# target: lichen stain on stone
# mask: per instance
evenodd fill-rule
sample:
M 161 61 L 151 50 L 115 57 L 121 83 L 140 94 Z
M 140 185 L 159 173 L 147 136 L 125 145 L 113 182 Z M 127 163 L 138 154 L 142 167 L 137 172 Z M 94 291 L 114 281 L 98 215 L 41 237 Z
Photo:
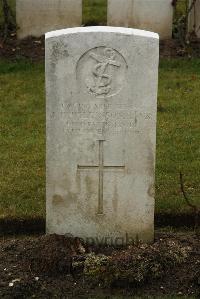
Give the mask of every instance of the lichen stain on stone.
M 62 224 L 62 221 L 58 218 L 56 222 L 56 223 L 58 226 Z
M 112 201 L 113 207 L 114 212 L 117 213 L 118 207 L 118 196 L 117 187 L 115 183 L 114 193 L 114 197 Z
M 153 150 L 149 150 L 148 153 L 147 159 L 148 163 L 148 172 L 150 176 L 153 176 L 155 171 L 154 163 L 154 159 Z
M 75 202 L 77 199 L 77 194 L 69 191 L 66 197 L 66 204 L 70 204 Z
M 94 141 L 91 145 L 90 143 L 88 150 L 90 151 L 94 151 L 96 147 L 96 143 Z
M 64 57 L 68 57 L 69 55 L 67 48 L 68 46 L 64 44 L 65 43 L 61 41 L 57 41 L 53 43 L 52 48 L 52 53 L 51 57 L 54 62 L 58 60 L 59 54 L 60 54 Z
M 93 192 L 93 180 L 88 176 L 86 176 L 85 179 L 85 181 L 87 193 L 91 195 Z
M 55 194 L 53 197 L 52 202 L 52 204 L 56 206 L 61 205 L 63 204 L 64 200 L 60 195 Z
M 80 177 L 80 173 L 77 172 L 76 175 L 76 184 L 78 192 L 79 194 L 81 190 L 81 182 Z
M 65 194 L 64 201 L 65 206 L 69 206 L 69 204 L 74 203 L 76 200 L 77 202 L 77 193 L 73 192 L 72 191 L 72 183 L 67 174 L 65 172 L 64 177 L 64 179 L 62 185 L 63 190 L 65 190 Z
M 150 185 L 147 192 L 150 197 L 155 197 L 155 191 L 154 184 L 150 184 Z

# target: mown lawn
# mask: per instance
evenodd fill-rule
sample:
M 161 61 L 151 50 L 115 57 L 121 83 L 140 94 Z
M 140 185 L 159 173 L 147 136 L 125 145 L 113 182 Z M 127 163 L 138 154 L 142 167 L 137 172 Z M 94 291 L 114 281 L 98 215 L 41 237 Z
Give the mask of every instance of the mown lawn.
M 0 194 L 0 217 L 26 217 L 45 216 L 45 105 L 44 82 L 44 67 L 42 63 L 33 64 L 25 60 L 21 60 L 16 62 L 0 61 L 0 106 L 1 144 L 0 159 L 1 163 Z M 196 59 L 187 60 L 183 59 L 175 59 L 171 60 L 162 60 L 160 66 L 158 108 L 157 149 L 156 184 L 156 212 L 170 212 L 179 213 L 189 210 L 180 192 L 179 179 L 179 171 L 183 172 L 185 179 L 185 188 L 188 194 L 195 203 L 200 204 L 200 76 L 200 60 Z
M 189 196 L 195 203 L 200 204 L 200 87 L 200 59 L 185 60 L 181 59 L 176 59 L 172 60 L 161 60 L 160 69 L 158 104 L 159 111 L 158 115 L 157 140 L 157 153 L 156 176 L 156 211 L 169 212 L 181 212 L 187 209 L 187 207 L 180 191 L 180 184 L 179 175 L 180 171 L 184 174 L 185 182 L 185 188 Z
M 42 64 L 34 65 L 24 61 L 14 63 L 4 62 L 0 62 L 0 94 L 1 144 L 0 159 L 1 163 L 0 196 L 0 213 L 1 217 L 9 216 L 44 215 L 45 211 L 44 203 L 45 181 L 44 175 L 45 161 L 45 135 L 44 131 L 45 121 L 44 81 L 44 70 Z
M 107 21 L 107 0 L 83 0 L 83 24 L 88 25 L 106 25 Z

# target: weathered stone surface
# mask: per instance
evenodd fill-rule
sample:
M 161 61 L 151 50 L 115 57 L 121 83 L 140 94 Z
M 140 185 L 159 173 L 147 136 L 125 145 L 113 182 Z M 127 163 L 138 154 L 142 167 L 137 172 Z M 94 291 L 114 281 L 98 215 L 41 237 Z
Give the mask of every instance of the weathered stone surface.
M 197 0 L 195 3 L 195 4 L 188 16 L 188 29 L 189 33 L 195 32 L 196 35 L 199 39 L 200 37 L 200 0 Z M 191 5 L 193 1 L 191 0 L 190 0 L 189 4 L 191 7 Z
M 18 38 L 24 38 L 28 36 L 33 36 L 38 37 L 44 34 L 49 31 L 64 28 L 71 27 L 80 26 L 82 22 L 82 0 L 16 0 L 16 14 L 17 24 L 19 28 L 17 34 Z
M 69 233 L 91 241 L 107 243 L 125 243 L 138 238 L 144 241 L 152 241 L 154 232 L 154 176 L 156 133 L 157 87 L 159 47 L 158 34 L 125 28 L 105 27 L 89 27 L 55 31 L 46 34 L 46 79 L 47 101 L 47 232 L 62 234 Z
M 118 26 L 131 27 L 155 32 L 159 34 L 161 39 L 167 39 L 172 37 L 173 10 L 172 0 L 108 0 L 108 25 L 113 26 Z

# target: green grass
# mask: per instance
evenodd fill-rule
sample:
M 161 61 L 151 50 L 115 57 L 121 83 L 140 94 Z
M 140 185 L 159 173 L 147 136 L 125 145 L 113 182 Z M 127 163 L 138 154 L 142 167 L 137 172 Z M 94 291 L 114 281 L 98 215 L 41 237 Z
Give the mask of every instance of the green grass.
M 83 0 L 83 24 L 90 25 L 106 25 L 107 21 L 107 0 Z
M 26 62 L 11 63 L 7 62 L 0 62 L 0 98 L 1 140 L 1 154 L 0 159 L 1 163 L 0 196 L 0 217 L 9 216 L 45 215 L 44 198 L 45 182 L 44 178 L 45 156 L 44 152 L 45 146 L 45 137 L 44 133 L 45 119 L 44 82 L 44 70 L 41 64 L 34 65 Z
M 200 97 L 200 60 L 196 59 L 190 60 L 176 59 L 178 60 L 165 60 L 161 62 L 160 67 L 159 94 L 159 105 L 157 137 L 157 156 L 156 179 L 156 211 L 169 212 L 177 211 L 181 212 L 187 209 L 187 207 L 180 191 L 179 174 L 180 170 L 184 174 L 185 182 L 185 187 L 188 194 L 195 203 L 200 203 L 200 131 L 200 107 L 199 103 Z
M 1 163 L 0 194 L 0 217 L 26 217 L 45 216 L 45 107 L 44 84 L 44 68 L 42 63 L 31 63 L 23 60 L 16 62 L 0 61 L 0 94 L 1 144 L 0 159 Z M 188 194 L 195 203 L 199 204 L 200 200 L 200 117 L 200 60 L 196 59 L 189 60 L 179 59 L 172 60 L 162 60 L 160 65 L 159 94 L 158 100 L 159 104 L 157 135 L 156 193 L 156 212 L 184 212 L 188 210 L 180 191 L 179 182 L 179 170 L 185 175 L 185 187 Z

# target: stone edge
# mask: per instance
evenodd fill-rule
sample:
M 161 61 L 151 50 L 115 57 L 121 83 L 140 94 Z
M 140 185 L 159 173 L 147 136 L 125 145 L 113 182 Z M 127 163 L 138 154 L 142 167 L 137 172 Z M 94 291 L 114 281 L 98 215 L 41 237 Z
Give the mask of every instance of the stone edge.
M 52 31 L 45 34 L 45 38 L 46 40 L 50 38 L 58 37 L 64 35 L 80 33 L 119 33 L 127 35 L 131 35 L 149 38 L 158 39 L 159 41 L 159 35 L 156 33 L 148 31 L 136 29 L 121 27 L 101 26 L 94 26 L 92 27 L 79 27 L 64 29 Z

